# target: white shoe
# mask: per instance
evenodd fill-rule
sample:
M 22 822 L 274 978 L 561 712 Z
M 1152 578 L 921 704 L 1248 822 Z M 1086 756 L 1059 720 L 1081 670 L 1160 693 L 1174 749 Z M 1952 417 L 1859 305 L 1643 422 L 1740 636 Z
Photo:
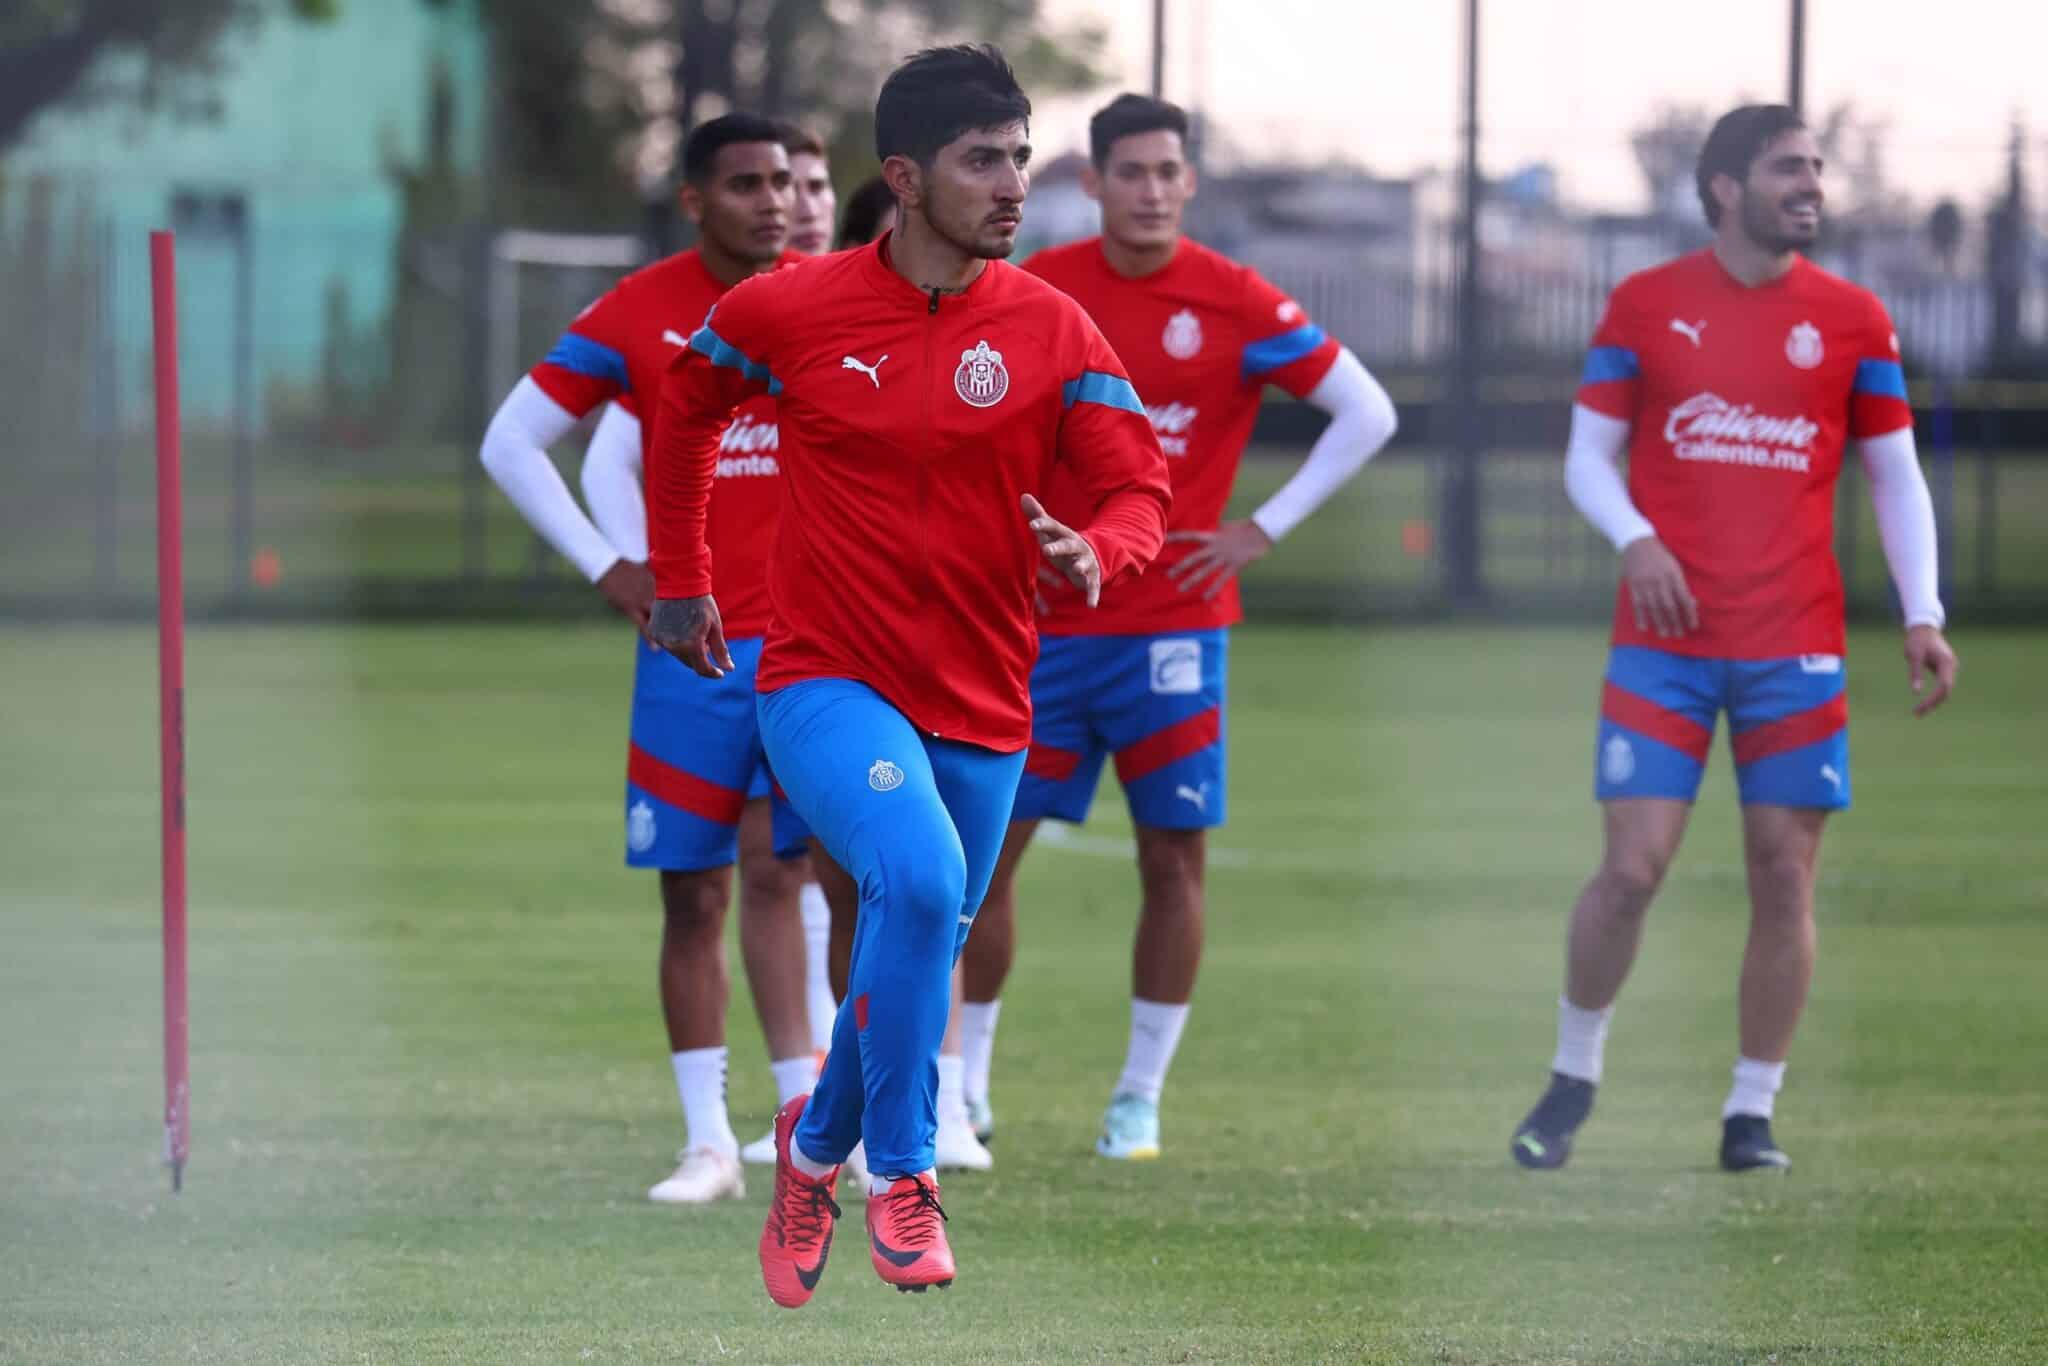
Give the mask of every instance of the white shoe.
M 743 1147 L 740 1152 L 740 1159 L 744 1164 L 774 1166 L 777 1159 L 773 1127 L 760 1139 Z
M 665 1204 L 707 1204 L 718 1200 L 745 1198 L 745 1188 L 741 1166 L 737 1158 L 705 1148 L 684 1152 L 673 1175 L 649 1189 L 648 1198 L 653 1202 Z
M 865 1159 L 864 1144 L 855 1144 L 842 1165 L 838 1193 L 866 1199 L 870 1175 Z
M 935 1164 L 941 1169 L 985 1171 L 993 1167 L 993 1156 L 975 1135 L 972 1124 L 964 1112 L 954 1115 L 941 1114 L 935 1138 Z

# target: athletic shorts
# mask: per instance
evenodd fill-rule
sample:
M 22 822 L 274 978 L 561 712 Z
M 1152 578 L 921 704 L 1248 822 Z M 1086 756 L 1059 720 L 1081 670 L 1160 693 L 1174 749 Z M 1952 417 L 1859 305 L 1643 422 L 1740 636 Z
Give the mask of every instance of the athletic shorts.
M 1134 823 L 1157 828 L 1198 829 L 1223 825 L 1226 814 L 1225 696 L 1228 634 L 1224 628 L 1156 635 L 1044 636 L 1031 681 L 1033 736 L 1012 819 L 1057 819 L 1077 823 L 1086 819 L 1105 759 L 1112 755 Z
M 738 860 L 738 823 L 748 800 L 768 796 L 772 801 L 775 853 L 782 858 L 794 857 L 805 850 L 810 833 L 773 783 L 760 737 L 755 700 L 755 678 L 763 641 L 755 638 L 728 642 L 736 668 L 721 679 L 704 679 L 674 657 L 641 639 L 636 641 L 636 663 L 625 802 L 627 865 L 673 871 L 694 871 L 731 865 Z
M 1695 799 L 1719 714 L 1727 712 L 1741 803 L 1829 810 L 1847 809 L 1851 799 L 1844 661 L 1837 655 L 1811 655 L 1763 660 L 1700 659 L 1642 647 L 1615 646 L 1611 652 L 1603 691 L 1596 760 L 1596 797 L 1602 801 L 1631 798 Z

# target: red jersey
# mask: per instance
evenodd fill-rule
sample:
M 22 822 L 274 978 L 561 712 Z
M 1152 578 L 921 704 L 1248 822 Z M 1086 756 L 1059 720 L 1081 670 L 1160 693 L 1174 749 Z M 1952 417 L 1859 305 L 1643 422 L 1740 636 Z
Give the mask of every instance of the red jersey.
M 1340 353 L 1340 345 L 1307 319 L 1300 307 L 1251 269 L 1184 238 L 1165 267 L 1145 277 L 1127 278 L 1111 269 L 1098 237 L 1042 251 L 1025 266 L 1078 302 L 1096 322 L 1129 372 L 1166 455 L 1174 495 L 1169 530 L 1213 531 L 1220 523 L 1267 383 L 1303 398 L 1320 383 Z M 1183 591 L 1163 570 L 1198 547 L 1180 542 L 1166 547 L 1151 573 L 1104 594 L 1093 612 L 1078 592 L 1053 590 L 1039 629 L 1053 635 L 1148 634 L 1228 626 L 1242 618 L 1236 576 L 1211 600 Z M 1068 523 L 1085 493 L 1069 479 L 1058 479 L 1045 502 L 1050 514 Z
M 1028 274 L 994 261 L 959 295 L 927 295 L 890 268 L 888 235 L 872 246 L 812 260 L 744 283 L 728 294 L 665 374 L 648 489 L 653 568 L 661 598 L 697 597 L 715 586 L 702 532 L 715 448 L 730 411 L 764 391 L 779 397 L 785 514 L 770 577 L 775 613 L 756 676 L 763 693 L 816 677 L 867 683 L 925 733 L 1005 752 L 1025 749 L 1031 736 L 1028 678 L 1038 650 L 1032 601 L 1041 554 L 1019 506 L 1023 493 L 1042 495 L 1059 469 L 1080 489 L 1074 525 L 1093 545 L 1107 585 L 1139 571 L 1160 550 L 1171 494 L 1160 447 L 1117 357 L 1077 304 Z
M 1625 584 L 1615 609 L 1613 641 L 1695 656 L 1753 659 L 1845 652 L 1843 589 L 1833 547 L 1835 488 L 1847 439 L 1878 436 L 1912 424 L 1895 332 L 1883 306 L 1873 294 L 1798 258 L 1785 276 L 1749 287 L 1732 277 L 1709 249 L 1629 277 L 1614 290 L 1588 355 L 1577 402 L 1632 425 L 1627 478 L 1632 499 L 1680 564 L 1699 605 L 1700 629 L 1672 641 L 1636 627 Z
M 563 408 L 579 418 L 609 399 L 641 419 L 643 479 L 652 447 L 652 426 L 643 415 L 657 400 L 663 371 L 728 288 L 709 272 L 693 248 L 633 272 L 584 310 L 529 377 Z M 764 636 L 772 613 L 766 583 L 780 505 L 777 418 L 773 400 L 764 396 L 746 404 L 725 433 L 716 471 L 708 533 L 719 557 L 718 599 L 728 635 L 733 639 Z M 806 258 L 787 252 L 780 265 Z

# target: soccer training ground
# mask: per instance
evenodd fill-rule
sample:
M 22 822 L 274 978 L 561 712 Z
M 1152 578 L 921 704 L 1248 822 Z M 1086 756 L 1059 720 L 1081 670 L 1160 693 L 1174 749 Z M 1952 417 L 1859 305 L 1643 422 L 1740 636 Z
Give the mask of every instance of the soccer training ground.
M 1792 1173 L 1736 1180 L 1713 1168 L 1745 903 L 1725 746 L 1615 1022 L 1606 1088 L 1570 1168 L 1541 1176 L 1511 1166 L 1507 1136 L 1545 1079 L 1566 907 L 1597 852 L 1589 770 L 1598 631 L 1244 629 L 1234 645 L 1232 823 L 1216 837 L 1208 962 L 1164 1106 L 1166 1159 L 1119 1167 L 1088 1151 L 1123 1046 L 1134 889 L 1120 804 L 1026 863 L 1022 951 L 997 1040 L 995 1173 L 946 1182 L 960 1280 L 945 1295 L 898 1297 L 866 1265 L 857 1205 L 814 1303 L 794 1314 L 768 1304 L 753 1259 L 769 1182 L 756 1177 L 747 1202 L 679 1213 L 643 1200 L 681 1139 L 654 991 L 653 886 L 620 866 L 618 806 L 631 642 L 620 628 L 208 627 L 190 641 L 193 1159 L 176 1198 L 161 1164 L 154 645 L 143 629 L 0 627 L 7 691 L 0 724 L 0 1360 L 278 1362 L 1004 1361 L 2039 1362 L 2048 1359 L 2048 821 L 2041 700 L 2048 636 L 1957 631 L 1963 683 L 1948 712 L 1912 723 L 1891 631 L 1859 632 L 1851 656 L 1856 810 L 1835 824 L 1823 861 L 1821 970 L 1778 1113 Z M 766 1126 L 772 1089 L 735 958 L 733 1108 L 743 1140 Z

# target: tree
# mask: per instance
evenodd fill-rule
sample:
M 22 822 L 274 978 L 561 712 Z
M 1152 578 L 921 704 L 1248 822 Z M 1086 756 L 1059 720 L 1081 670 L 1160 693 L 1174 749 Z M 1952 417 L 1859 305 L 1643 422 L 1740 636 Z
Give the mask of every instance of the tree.
M 121 101 L 203 115 L 213 111 L 206 83 L 219 72 L 219 43 L 228 30 L 263 16 L 261 0 L 17 0 L 0 6 L 0 150 L 19 139 L 38 112 L 64 102 Z M 339 0 L 291 0 L 290 10 L 303 19 L 325 19 L 333 16 Z M 136 61 L 116 66 L 101 59 L 119 55 Z
M 736 106 L 807 124 L 830 144 L 842 175 L 856 175 L 872 163 L 872 102 L 883 75 L 908 52 L 935 42 L 992 41 L 1003 47 L 1029 88 L 1044 92 L 1083 89 L 1100 81 L 1104 33 L 1098 24 L 1049 28 L 1040 0 L 482 0 L 497 46 L 505 167 L 515 175 L 578 188 L 578 195 L 554 197 L 566 212 L 630 179 L 648 200 L 663 200 L 689 126 Z
M 1644 180 L 1651 213 L 1674 217 L 1683 215 L 1691 201 L 1694 172 L 1701 149 L 1712 126 L 1713 115 L 1700 106 L 1659 105 L 1649 121 L 1630 133 L 1630 146 Z

